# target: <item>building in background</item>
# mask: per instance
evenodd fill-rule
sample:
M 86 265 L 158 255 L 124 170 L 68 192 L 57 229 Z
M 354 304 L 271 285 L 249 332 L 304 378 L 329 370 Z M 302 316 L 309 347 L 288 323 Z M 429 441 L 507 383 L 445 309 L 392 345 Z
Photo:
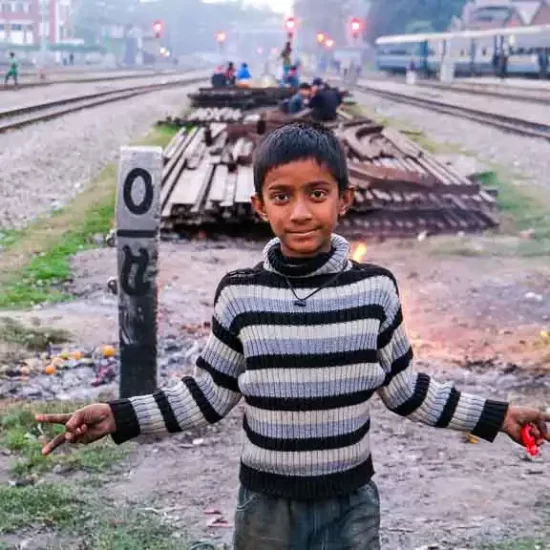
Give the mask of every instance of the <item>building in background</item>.
M 0 43 L 6 47 L 13 46 L 39 46 L 42 36 L 46 37 L 46 42 L 50 45 L 63 43 L 72 37 L 72 0 L 20 0 L 14 1 L 0 0 Z

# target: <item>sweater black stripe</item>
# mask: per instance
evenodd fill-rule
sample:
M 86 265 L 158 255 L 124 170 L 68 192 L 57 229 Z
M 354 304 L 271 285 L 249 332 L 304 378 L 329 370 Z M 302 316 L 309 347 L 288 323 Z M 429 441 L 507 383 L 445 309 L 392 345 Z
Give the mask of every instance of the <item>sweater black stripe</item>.
M 402 416 L 408 416 L 417 410 L 422 404 L 426 398 L 430 382 L 430 377 L 424 373 L 419 373 L 416 382 L 414 391 L 411 397 L 398 407 L 394 409 L 395 413 Z
M 378 339 L 378 349 L 381 349 L 387 346 L 390 342 L 392 338 L 394 333 L 403 321 L 403 317 L 401 308 L 399 308 L 392 323 L 383 331 L 379 334 Z
M 370 455 L 365 461 L 354 468 L 340 472 L 318 476 L 290 476 L 271 473 L 254 469 L 241 462 L 240 475 L 240 482 L 251 490 L 265 494 L 286 498 L 291 495 L 294 500 L 305 501 L 333 498 L 340 496 L 348 496 L 359 488 L 367 484 L 374 474 L 372 455 Z
M 202 369 L 209 373 L 213 380 L 216 385 L 231 391 L 238 393 L 239 389 L 238 380 L 231 376 L 221 372 L 217 370 L 211 365 L 201 356 L 199 356 L 196 362 L 197 367 Z
M 409 347 L 406 353 L 397 359 L 392 363 L 390 372 L 386 374 L 386 377 L 383 385 L 388 386 L 394 378 L 402 372 L 405 371 L 410 364 L 413 358 L 413 352 L 412 347 Z
M 366 319 L 377 319 L 382 323 L 385 318 L 384 307 L 376 305 L 363 305 L 363 306 L 346 309 L 303 312 L 305 311 L 287 312 L 261 311 L 251 311 L 238 314 L 235 318 L 231 326 L 231 331 L 235 334 L 239 334 L 241 330 L 249 326 L 260 325 L 299 326 L 325 325 L 356 321 Z
M 242 275 L 230 281 L 232 286 L 237 286 L 241 285 L 249 287 L 253 287 L 258 286 L 277 289 L 288 289 L 288 285 L 284 277 L 276 273 L 262 270 L 249 275 Z M 349 285 L 365 280 L 376 277 L 383 277 L 384 273 L 374 270 L 370 271 L 368 270 L 353 269 L 342 272 L 337 279 L 326 287 L 331 288 Z M 305 288 L 316 288 L 326 283 L 328 279 L 334 278 L 334 273 L 326 274 L 299 278 L 297 277 L 290 278 L 292 286 L 296 289 Z
M 375 363 L 379 360 L 375 349 L 368 349 L 363 349 L 346 352 L 338 352 L 327 354 L 296 354 L 274 355 L 260 355 L 247 357 L 246 362 L 246 366 L 247 370 L 294 368 L 298 369 L 305 368 L 320 368 L 351 365 L 362 363 Z
M 243 352 L 242 342 L 231 332 L 221 325 L 217 319 L 213 316 L 212 323 L 212 331 L 213 335 L 230 348 L 234 351 L 238 353 L 242 354 Z
M 452 388 L 448 399 L 444 407 L 441 415 L 435 426 L 439 428 L 446 428 L 449 424 L 454 415 L 460 399 L 460 392 L 453 388 Z
M 171 406 L 164 391 L 160 390 L 155 392 L 153 396 L 162 415 L 166 428 L 169 433 L 177 433 L 182 431 L 178 423 Z
M 359 404 L 365 402 L 372 397 L 376 390 L 363 390 L 363 391 L 345 394 L 317 397 L 284 398 L 257 396 L 246 395 L 245 399 L 248 404 L 252 406 L 260 409 L 280 411 L 316 411 L 327 410 L 347 407 Z
M 208 423 L 213 424 L 221 420 L 222 418 L 209 402 L 200 388 L 192 377 L 186 376 L 182 380 L 204 416 Z
M 340 435 L 327 437 L 285 439 L 279 438 L 270 438 L 253 431 L 249 424 L 245 415 L 243 421 L 243 427 L 249 441 L 256 446 L 267 450 L 291 452 L 311 451 L 337 449 L 353 445 L 362 440 L 370 430 L 370 420 L 358 429 L 352 432 Z

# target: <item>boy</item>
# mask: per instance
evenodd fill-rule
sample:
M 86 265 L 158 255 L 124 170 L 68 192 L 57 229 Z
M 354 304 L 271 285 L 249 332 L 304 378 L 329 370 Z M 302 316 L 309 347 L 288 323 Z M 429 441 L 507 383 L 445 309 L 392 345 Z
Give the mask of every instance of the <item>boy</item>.
M 9 57 L 9 67 L 7 73 L 6 73 L 4 82 L 6 87 L 11 77 L 13 78 L 15 87 L 18 87 L 18 62 L 15 56 L 14 52 L 10 52 Z
M 466 431 L 492 442 L 500 430 L 520 443 L 522 426 L 532 423 L 538 444 L 548 437 L 545 423 L 550 416 L 535 409 L 513 407 L 505 403 L 457 392 L 450 384 L 442 384 L 413 369 L 412 351 L 404 329 L 397 284 L 391 272 L 380 267 L 350 262 L 348 241 L 333 233 L 339 219 L 353 203 L 344 153 L 335 135 L 320 125 L 294 122 L 267 135 L 256 151 L 254 207 L 277 236 L 265 246 L 263 262 L 255 267 L 226 274 L 216 292 L 211 336 L 197 364 L 197 377 L 185 377 L 174 387 L 149 395 L 88 406 L 70 415 L 38 415 L 36 421 L 66 424 L 66 432 L 43 447 L 46 455 L 64 441 L 88 443 L 110 434 L 118 444 L 142 434 L 172 433 L 219 421 L 244 397 L 246 407 L 243 422 L 244 435 L 234 539 L 236 550 L 379 550 L 380 506 L 369 445 L 369 400 L 376 392 L 391 411 L 432 426 Z

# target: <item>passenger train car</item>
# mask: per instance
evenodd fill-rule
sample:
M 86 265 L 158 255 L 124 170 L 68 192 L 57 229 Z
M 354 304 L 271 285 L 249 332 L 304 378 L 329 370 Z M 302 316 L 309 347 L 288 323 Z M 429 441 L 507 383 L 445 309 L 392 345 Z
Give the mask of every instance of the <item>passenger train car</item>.
M 547 79 L 550 75 L 549 61 L 550 55 L 550 25 L 539 26 L 461 31 L 456 32 L 385 36 L 378 38 L 376 42 L 377 50 L 377 66 L 379 70 L 396 73 L 405 72 L 413 63 L 416 70 L 429 74 L 439 73 L 442 63 L 450 63 L 454 65 L 455 74 L 460 76 L 471 75 L 497 74 L 504 69 L 507 76 L 538 76 Z

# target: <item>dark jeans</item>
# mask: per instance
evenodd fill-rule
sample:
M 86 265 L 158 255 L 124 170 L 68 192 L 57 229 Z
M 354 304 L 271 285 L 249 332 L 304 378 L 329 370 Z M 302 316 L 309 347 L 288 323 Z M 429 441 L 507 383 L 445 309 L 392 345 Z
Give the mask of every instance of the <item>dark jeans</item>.
M 235 521 L 234 550 L 380 550 L 379 532 L 380 518 L 380 508 L 379 493 L 373 481 L 349 495 L 321 501 L 304 502 L 268 496 L 251 491 L 240 486 Z

